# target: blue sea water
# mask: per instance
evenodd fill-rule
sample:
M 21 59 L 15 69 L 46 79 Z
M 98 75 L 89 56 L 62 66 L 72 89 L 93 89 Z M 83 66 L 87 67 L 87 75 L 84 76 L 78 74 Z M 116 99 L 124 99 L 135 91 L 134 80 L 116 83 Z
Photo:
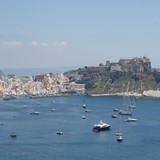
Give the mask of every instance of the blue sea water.
M 114 108 L 122 108 L 122 97 L 112 96 L 105 97 L 77 96 L 63 96 L 61 97 L 54 97 L 35 99 L 30 99 L 27 97 L 23 97 L 8 101 L 0 100 L 0 160 L 69 160 L 95 160 L 100 159 L 117 160 L 123 160 L 127 159 L 134 160 L 160 160 L 160 99 L 142 98 L 136 100 L 137 108 L 133 110 L 133 117 L 137 118 L 139 121 L 130 123 L 124 122 L 125 116 L 119 116 L 116 118 L 111 118 Z M 111 130 L 100 132 L 93 132 L 92 128 L 94 124 L 99 122 L 101 120 L 111 124 Z M 120 144 L 116 139 L 116 133 L 120 128 L 122 128 L 123 136 L 123 140 Z M 91 112 L 85 112 L 85 110 L 82 106 L 85 100 L 87 109 Z M 17 134 L 17 138 L 11 138 L 10 135 L 13 131 Z M 34 111 L 40 112 L 40 115 L 30 115 Z M 56 131 L 62 131 L 64 135 L 57 135 Z M 86 119 L 81 119 L 82 115 L 86 116 Z M 55 108 L 55 112 L 51 110 Z

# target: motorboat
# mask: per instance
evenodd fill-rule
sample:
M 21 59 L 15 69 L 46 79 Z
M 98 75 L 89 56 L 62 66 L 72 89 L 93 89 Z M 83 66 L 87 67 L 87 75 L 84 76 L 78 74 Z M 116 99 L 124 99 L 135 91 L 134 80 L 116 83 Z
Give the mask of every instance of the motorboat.
M 92 130 L 96 132 L 105 130 L 109 130 L 111 126 L 110 124 L 105 123 L 101 121 L 97 124 L 95 124 Z
M 91 110 L 85 110 L 85 112 L 91 112 Z
M 86 108 L 86 104 L 84 102 L 83 107 L 84 108 Z
M 117 112 L 120 111 L 116 108 L 114 108 L 113 111 Z
M 121 129 L 116 133 L 117 139 L 117 141 L 120 142 L 123 140 L 122 130 Z
M 117 118 L 117 115 L 116 114 L 112 114 L 112 118 Z
M 57 134 L 58 135 L 63 135 L 63 132 L 62 131 L 58 131 Z
M 32 112 L 29 114 L 35 115 L 39 115 L 41 113 L 39 112 Z
M 10 134 L 10 137 L 15 138 L 18 136 L 13 132 Z
M 129 118 L 125 119 L 125 122 L 136 122 L 138 120 L 135 118 L 127 117 Z
M 119 142 L 123 141 L 123 136 L 122 135 L 118 135 L 117 138 L 118 143 Z
M 86 119 L 86 116 L 82 116 L 82 119 Z

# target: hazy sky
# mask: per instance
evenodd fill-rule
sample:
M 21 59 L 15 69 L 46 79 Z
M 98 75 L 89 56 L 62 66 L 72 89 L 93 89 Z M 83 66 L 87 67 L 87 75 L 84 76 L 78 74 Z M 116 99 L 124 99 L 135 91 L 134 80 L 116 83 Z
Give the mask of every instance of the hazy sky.
M 160 0 L 0 0 L 0 68 L 16 68 L 47 67 L 70 66 L 86 66 L 97 65 L 100 63 L 105 63 L 107 59 L 112 62 L 116 62 L 121 58 L 128 58 L 145 56 L 151 59 L 152 67 L 160 67 Z

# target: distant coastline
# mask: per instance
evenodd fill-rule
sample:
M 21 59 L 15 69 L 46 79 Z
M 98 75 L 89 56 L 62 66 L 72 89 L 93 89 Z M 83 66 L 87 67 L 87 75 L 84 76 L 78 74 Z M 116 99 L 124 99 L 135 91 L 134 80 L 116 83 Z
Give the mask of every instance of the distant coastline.
M 62 73 L 67 71 L 70 70 L 79 68 L 79 66 L 63 66 L 61 67 L 55 67 L 39 68 L 1 68 L 1 70 L 5 75 L 12 74 L 16 75 L 17 76 L 31 76 L 40 74 L 53 73 Z

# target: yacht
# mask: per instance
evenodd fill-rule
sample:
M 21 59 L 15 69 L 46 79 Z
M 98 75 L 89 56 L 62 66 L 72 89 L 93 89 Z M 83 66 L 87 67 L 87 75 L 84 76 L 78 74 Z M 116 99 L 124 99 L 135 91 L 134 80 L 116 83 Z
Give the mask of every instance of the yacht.
M 129 118 L 125 119 L 125 122 L 136 122 L 138 120 L 135 118 L 127 117 Z
M 105 123 L 101 121 L 97 124 L 95 124 L 92 130 L 96 132 L 105 130 L 109 130 L 111 126 L 110 124 Z

